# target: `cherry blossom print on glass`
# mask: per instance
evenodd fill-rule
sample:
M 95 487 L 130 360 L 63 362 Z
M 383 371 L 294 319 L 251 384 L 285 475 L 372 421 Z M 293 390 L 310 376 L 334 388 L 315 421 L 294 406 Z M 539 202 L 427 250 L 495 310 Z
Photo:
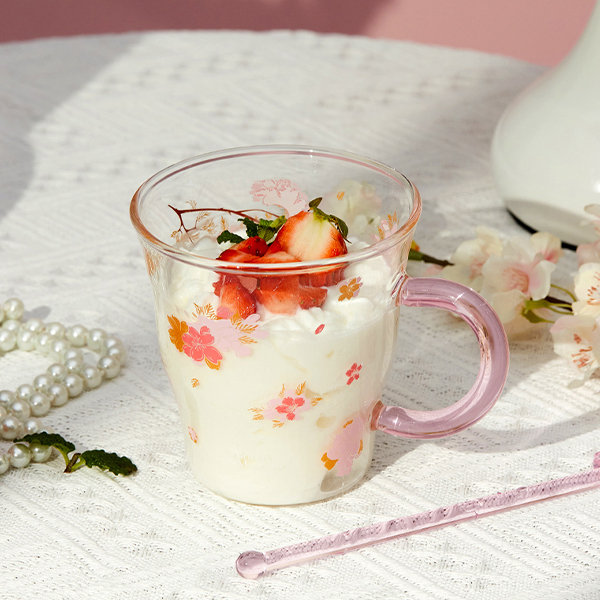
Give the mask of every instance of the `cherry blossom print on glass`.
M 261 420 L 270 421 L 275 429 L 281 427 L 285 424 L 301 419 L 302 413 L 317 405 L 323 399 L 316 395 L 306 388 L 306 383 L 303 382 L 294 388 L 283 385 L 278 395 L 272 398 L 264 408 L 251 408 L 252 418 L 257 421 Z
M 168 331 L 170 339 L 179 352 L 182 352 L 198 363 L 205 363 L 209 368 L 218 370 L 225 359 L 225 353 L 232 352 L 241 358 L 252 354 L 251 346 L 266 336 L 265 332 L 259 329 L 259 315 L 254 313 L 244 318 L 227 310 L 215 309 L 210 303 L 202 306 L 195 305 L 194 321 L 189 323 L 179 319 L 173 315 L 167 316 L 170 327 Z M 197 380 L 192 382 L 195 388 L 197 385 Z
M 346 421 L 337 433 L 327 451 L 322 455 L 321 460 L 326 469 L 330 471 L 335 469 L 335 473 L 339 476 L 345 476 L 351 472 L 354 460 L 360 455 L 363 450 L 363 442 L 362 437 L 364 433 L 367 420 L 365 416 L 358 414 Z
M 306 195 L 298 186 L 288 179 L 267 179 L 256 181 L 251 187 L 250 193 L 254 200 L 268 206 L 277 206 L 284 209 L 286 216 L 296 215 L 299 212 L 307 210 L 308 206 L 308 199 Z
M 355 277 L 348 280 L 345 280 L 340 283 L 338 287 L 339 296 L 338 297 L 338 301 L 350 300 L 358 295 L 359 291 L 362 286 L 362 282 L 361 277 Z

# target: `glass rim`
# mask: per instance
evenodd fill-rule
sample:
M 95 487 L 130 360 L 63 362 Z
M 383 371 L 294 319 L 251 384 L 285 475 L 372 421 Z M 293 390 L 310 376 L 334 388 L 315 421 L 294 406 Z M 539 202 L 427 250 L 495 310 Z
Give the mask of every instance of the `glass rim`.
M 274 144 L 236 147 L 224 149 L 193 156 L 170 165 L 160 170 L 143 182 L 133 195 L 130 204 L 130 219 L 139 236 L 162 254 L 184 263 L 220 271 L 253 274 L 269 272 L 291 272 L 299 274 L 323 267 L 347 265 L 380 255 L 393 247 L 402 243 L 410 234 L 416 225 L 421 213 L 421 200 L 419 191 L 409 178 L 394 168 L 384 163 L 350 152 L 335 149 L 302 145 L 278 145 Z M 284 263 L 234 263 L 207 257 L 167 243 L 158 238 L 147 229 L 143 222 L 138 209 L 143 197 L 162 181 L 189 169 L 214 162 L 248 156 L 277 155 L 295 155 L 334 159 L 351 163 L 371 169 L 408 188 L 411 194 L 412 206 L 408 218 L 389 236 L 354 252 L 332 258 Z

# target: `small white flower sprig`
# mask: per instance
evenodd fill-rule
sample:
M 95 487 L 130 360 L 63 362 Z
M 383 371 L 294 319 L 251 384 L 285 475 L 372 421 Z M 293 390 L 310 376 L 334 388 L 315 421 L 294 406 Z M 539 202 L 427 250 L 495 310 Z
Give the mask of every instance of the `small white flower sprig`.
M 496 230 L 485 227 L 477 227 L 476 238 L 462 242 L 447 261 L 428 256 L 413 245 L 409 258 L 431 264 L 439 276 L 467 285 L 482 295 L 492 305 L 510 336 L 524 335 L 537 325 L 549 324 L 555 352 L 569 362 L 577 375 L 577 382 L 584 383 L 600 366 L 600 205 L 590 205 L 585 210 L 597 218 L 594 225 L 598 238 L 595 242 L 577 246 L 578 271 L 574 276 L 572 290 L 552 283 L 551 276 L 563 253 L 560 240 L 549 233 L 539 232 L 527 237 L 513 237 L 506 239 Z

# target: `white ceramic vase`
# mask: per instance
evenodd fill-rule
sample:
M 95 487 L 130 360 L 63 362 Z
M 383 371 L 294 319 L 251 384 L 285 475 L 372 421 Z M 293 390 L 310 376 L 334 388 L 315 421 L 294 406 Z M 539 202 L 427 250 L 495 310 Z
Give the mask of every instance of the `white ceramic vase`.
M 587 26 L 575 47 L 559 65 L 547 72 L 531 85 L 510 104 L 497 125 L 492 144 L 492 165 L 497 187 L 509 211 L 532 229 L 552 232 L 566 242 L 574 245 L 596 239 L 590 224 L 590 215 L 584 212 L 585 205 L 600 202 L 600 0 L 598 0 Z

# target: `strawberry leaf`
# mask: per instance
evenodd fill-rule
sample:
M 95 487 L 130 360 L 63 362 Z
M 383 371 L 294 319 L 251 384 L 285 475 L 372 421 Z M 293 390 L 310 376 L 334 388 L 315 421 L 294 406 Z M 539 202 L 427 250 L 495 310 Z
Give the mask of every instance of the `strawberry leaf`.
M 318 197 L 309 202 L 309 207 L 315 215 L 330 222 L 341 234 L 344 239 L 349 242 L 347 238 L 348 234 L 348 227 L 346 223 L 340 218 L 334 215 L 328 214 L 318 208 L 318 207 L 322 200 L 322 197 Z

